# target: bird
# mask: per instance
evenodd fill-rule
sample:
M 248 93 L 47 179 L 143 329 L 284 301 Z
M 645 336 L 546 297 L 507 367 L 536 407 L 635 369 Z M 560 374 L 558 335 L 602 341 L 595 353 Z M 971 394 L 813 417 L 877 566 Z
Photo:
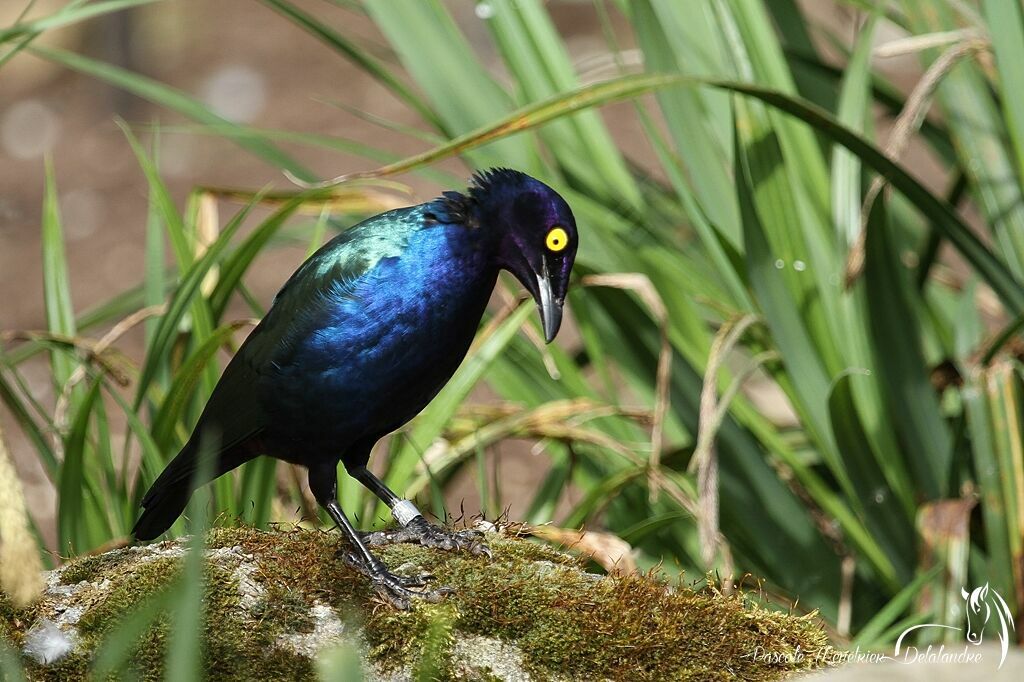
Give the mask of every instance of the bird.
M 510 271 L 536 302 L 545 341 L 550 344 L 558 332 L 578 244 L 577 225 L 568 203 L 551 187 L 521 171 L 495 167 L 473 174 L 465 191 L 446 191 L 429 202 L 376 215 L 338 234 L 300 265 L 276 295 L 269 310 L 232 357 L 206 403 L 189 439 L 146 492 L 133 534 L 139 542 L 155 539 L 171 527 L 197 488 L 263 454 L 307 468 L 310 492 L 340 530 L 349 549 L 340 551 L 345 562 L 367 577 L 375 592 L 398 609 L 407 609 L 414 598 L 437 602 L 450 592 L 447 588 L 427 589 L 431 575 L 403 576 L 391 572 L 368 548 L 400 541 L 491 556 L 477 532 L 447 530 L 428 522 L 412 501 L 402 498 L 366 468 L 374 443 L 403 426 L 425 408 L 454 374 L 470 348 L 501 270 Z M 398 528 L 376 533 L 358 533 L 337 500 L 337 464 L 387 505 Z

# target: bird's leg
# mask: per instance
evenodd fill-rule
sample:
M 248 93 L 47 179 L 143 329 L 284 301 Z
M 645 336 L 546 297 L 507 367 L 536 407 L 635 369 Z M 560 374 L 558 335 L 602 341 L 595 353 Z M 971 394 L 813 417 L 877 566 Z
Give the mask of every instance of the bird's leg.
M 418 543 L 424 546 L 448 550 L 466 550 L 474 555 L 492 557 L 489 548 L 481 542 L 483 534 L 474 530 L 456 531 L 446 530 L 429 523 L 411 501 L 400 498 L 364 466 L 349 470 L 350 474 L 365 486 L 390 508 L 399 528 L 362 534 L 362 538 L 367 545 L 376 546 L 401 543 Z
M 342 510 L 336 498 L 337 480 L 334 465 L 322 468 L 309 468 L 309 482 L 311 490 L 318 503 L 323 507 L 338 526 L 351 548 L 342 554 L 346 563 L 367 576 L 376 592 L 398 609 L 408 610 L 411 598 L 419 598 L 434 603 L 441 601 L 452 589 L 444 587 L 434 590 L 415 591 L 408 588 L 424 586 L 434 576 L 427 574 L 409 577 L 392 574 L 383 563 L 370 552 Z

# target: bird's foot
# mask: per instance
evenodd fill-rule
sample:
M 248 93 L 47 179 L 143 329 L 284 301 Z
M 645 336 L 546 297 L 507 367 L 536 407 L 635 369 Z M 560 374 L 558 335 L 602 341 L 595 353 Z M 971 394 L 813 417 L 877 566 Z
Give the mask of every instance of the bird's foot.
M 423 573 L 413 576 L 405 576 L 392 573 L 378 559 L 367 563 L 352 551 L 340 551 L 341 556 L 345 563 L 361 573 L 369 579 L 374 590 L 380 597 L 399 610 L 408 610 L 412 599 L 421 599 L 430 603 L 438 603 L 455 590 L 449 587 L 442 587 L 432 590 L 415 590 L 409 588 L 424 587 L 435 577 L 431 574 Z
M 361 538 L 368 546 L 378 546 L 402 543 L 418 543 L 425 547 L 437 548 L 448 551 L 467 551 L 476 556 L 485 556 L 489 559 L 493 557 L 490 550 L 482 541 L 483 533 L 476 530 L 455 531 L 442 529 L 428 522 L 421 516 L 416 516 L 405 526 L 398 528 L 361 534 Z

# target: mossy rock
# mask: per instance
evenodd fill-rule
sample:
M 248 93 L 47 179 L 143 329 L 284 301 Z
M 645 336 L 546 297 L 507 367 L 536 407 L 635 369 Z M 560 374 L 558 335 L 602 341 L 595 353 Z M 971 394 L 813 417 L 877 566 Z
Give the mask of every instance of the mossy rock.
M 315 680 L 318 657 L 339 651 L 358 652 L 365 680 L 444 679 L 562 680 L 781 679 L 828 657 L 785 654 L 827 652 L 828 640 L 814 617 L 789 615 L 757 606 L 742 596 L 725 596 L 710 587 L 698 591 L 670 586 L 642 576 L 612 577 L 588 573 L 579 559 L 507 531 L 487 534 L 494 560 L 404 545 L 376 549 L 379 555 L 396 573 L 429 572 L 456 590 L 443 604 L 416 603 L 410 611 L 397 611 L 376 599 L 364 578 L 337 558 L 338 534 L 297 529 L 267 532 L 235 527 L 209 533 L 204 575 L 205 611 L 202 662 L 209 679 Z M 0 634 L 21 651 L 31 679 L 77 679 L 93 668 L 95 651 L 117 624 L 164 588 L 177 586 L 187 548 L 183 541 L 170 541 L 78 559 L 49 574 L 45 598 L 32 608 L 17 611 L 0 598 Z M 130 658 L 135 675 L 159 680 L 169 638 L 168 615 L 159 613 L 139 639 Z M 754 655 L 755 650 L 778 652 L 771 660 Z

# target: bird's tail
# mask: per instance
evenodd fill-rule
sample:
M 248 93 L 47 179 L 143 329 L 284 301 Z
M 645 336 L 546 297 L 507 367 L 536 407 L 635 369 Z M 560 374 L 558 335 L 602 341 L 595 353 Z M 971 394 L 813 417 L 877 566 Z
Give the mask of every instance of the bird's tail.
M 145 541 L 152 540 L 166 531 L 183 512 L 191 496 L 193 489 L 189 483 L 179 487 L 162 486 L 156 487 L 161 483 L 159 479 L 150 489 L 146 496 L 146 500 L 143 504 L 144 510 L 135 525 L 132 532 L 135 538 Z
M 208 466 L 200 467 L 200 449 L 197 443 L 197 438 L 193 437 L 167 466 L 147 492 L 140 505 L 145 509 L 134 526 L 132 533 L 139 540 L 151 540 L 165 532 L 184 511 L 194 491 L 199 487 L 253 458 L 248 449 L 241 444 L 214 453 Z

